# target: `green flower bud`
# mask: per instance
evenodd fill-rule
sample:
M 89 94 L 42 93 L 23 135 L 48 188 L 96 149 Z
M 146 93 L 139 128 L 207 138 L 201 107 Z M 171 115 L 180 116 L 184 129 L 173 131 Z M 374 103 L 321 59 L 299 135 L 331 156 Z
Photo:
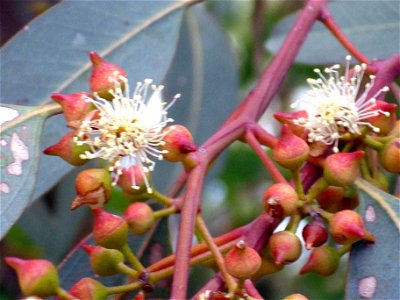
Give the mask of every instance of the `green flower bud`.
M 147 232 L 153 225 L 155 220 L 153 215 L 153 211 L 151 207 L 145 203 L 137 202 L 130 205 L 126 210 L 124 214 L 124 217 L 129 227 L 130 231 L 137 235 L 141 235 Z
M 356 152 L 344 153 L 339 153 L 333 154 L 327 157 L 324 166 L 324 177 L 327 182 L 331 185 L 338 186 L 347 186 L 353 184 L 356 179 L 359 175 L 359 163 L 360 159 L 364 156 L 364 151 L 354 151 Z
M 328 276 L 334 273 L 337 268 L 339 263 L 340 257 L 339 253 L 333 248 L 329 246 L 325 245 L 320 247 L 315 248 L 311 254 L 307 262 L 300 271 L 300 274 L 304 274 L 308 272 L 313 272 L 318 274 L 322 276 Z
M 120 269 L 118 265 L 124 262 L 124 255 L 120 251 L 113 249 L 109 249 L 99 246 L 88 245 L 84 245 L 83 248 L 88 254 L 90 257 L 90 262 L 93 272 L 101 276 L 108 276 L 120 273 Z
M 86 277 L 78 281 L 69 291 L 70 294 L 78 299 L 83 300 L 106 300 L 108 295 L 107 290 L 105 286 L 99 282 L 91 278 Z
M 270 238 L 269 243 L 269 248 L 272 256 L 274 260 L 275 264 L 279 265 L 284 264 L 289 264 L 295 261 L 300 257 L 302 250 L 300 239 L 293 233 L 289 231 L 280 231 L 282 232 L 277 232 L 273 234 Z

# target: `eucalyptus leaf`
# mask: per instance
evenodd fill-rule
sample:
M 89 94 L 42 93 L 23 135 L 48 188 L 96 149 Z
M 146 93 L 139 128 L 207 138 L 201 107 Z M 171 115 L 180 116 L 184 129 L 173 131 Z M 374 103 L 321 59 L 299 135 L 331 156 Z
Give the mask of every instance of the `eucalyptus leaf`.
M 398 1 L 376 1 L 334 1 L 328 4 L 328 8 L 336 22 L 344 33 L 356 47 L 370 59 L 382 59 L 395 54 L 399 51 L 400 47 L 399 25 L 400 13 L 400 7 Z M 343 62 L 345 57 L 349 53 L 343 47 L 321 23 L 316 23 L 307 38 L 304 45 L 296 59 L 297 62 L 308 64 L 330 64 Z M 267 49 L 275 53 L 277 52 L 288 32 L 294 23 L 297 15 L 290 15 L 282 20 L 274 29 L 266 44 Z
M 400 299 L 400 288 L 398 283 L 400 282 L 399 264 L 400 226 L 400 200 L 397 198 L 380 190 L 363 180 L 358 180 L 356 184 L 361 198 L 360 205 L 360 211 L 367 228 L 376 238 L 376 243 L 371 243 L 359 242 L 353 246 L 350 254 L 346 290 L 346 299 Z
M 1 117 L 1 137 L 0 141 L 1 153 L 1 174 L 0 191 L 1 195 L 0 200 L 0 218 L 1 222 L 0 231 L 1 238 L 15 222 L 29 203 L 34 187 L 39 159 L 40 144 L 40 138 L 44 122 L 48 115 L 47 107 L 38 110 L 37 107 L 28 106 L 8 105 L 4 105 L 0 107 Z
M 52 92 L 72 93 L 87 90 L 90 67 L 88 53 L 93 50 L 104 56 L 107 60 L 124 68 L 133 84 L 145 78 L 152 78 L 157 84 L 164 78 L 174 54 L 183 11 L 197 0 L 181 1 L 64 1 L 55 6 L 26 26 L 1 49 L 1 80 L 2 102 L 25 105 L 38 105 L 48 103 Z M 56 158 L 42 156 L 38 175 L 39 181 L 35 188 L 34 198 L 39 197 L 64 176 L 72 167 Z M 60 139 L 65 131 L 64 120 L 55 118 L 45 127 L 41 149 L 55 143 Z

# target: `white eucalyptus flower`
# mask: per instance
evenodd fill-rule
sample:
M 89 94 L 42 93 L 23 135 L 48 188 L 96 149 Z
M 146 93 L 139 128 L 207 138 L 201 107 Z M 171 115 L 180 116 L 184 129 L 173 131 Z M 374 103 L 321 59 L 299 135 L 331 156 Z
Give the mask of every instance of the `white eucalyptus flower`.
M 351 71 L 349 67 L 350 65 L 351 56 L 346 56 L 345 74 L 341 77 L 339 73 L 340 65 L 336 65 L 323 69 L 326 76 L 318 69 L 313 70 L 319 75 L 319 79 L 308 79 L 307 81 L 311 88 L 304 99 L 295 102 L 291 107 L 295 107 L 302 102 L 309 103 L 311 106 L 307 118 L 300 118 L 294 121 L 295 124 L 302 126 L 308 130 L 308 142 L 318 141 L 328 145 L 333 145 L 333 151 L 338 153 L 338 140 L 346 133 L 357 134 L 361 134 L 360 128 L 364 126 L 368 126 L 375 132 L 379 132 L 379 129 L 366 121 L 367 118 L 381 114 L 388 115 L 388 113 L 375 108 L 376 98 L 383 92 L 388 91 L 388 87 L 384 87 L 372 96 L 368 96 L 370 90 L 374 83 L 374 76 L 369 76 L 370 82 L 366 84 L 362 94 L 358 96 L 361 84 L 366 68 L 366 64 L 356 65 Z
M 180 96 L 180 94 L 175 95 L 172 101 L 168 104 L 162 100 L 163 85 L 152 85 L 152 79 L 146 79 L 142 82 L 138 82 L 131 97 L 128 80 L 123 76 L 110 78 L 116 85 L 110 92 L 112 96 L 111 102 L 94 93 L 94 99 L 87 98 L 87 101 L 93 103 L 97 109 L 94 114 L 83 120 L 76 134 L 75 141 L 78 145 L 88 144 L 91 150 L 80 155 L 82 159 L 102 158 L 110 163 L 109 170 L 115 174 L 113 184 L 116 184 L 123 169 L 133 166 L 139 166 L 140 172 L 146 185 L 148 194 L 152 192 L 146 174 L 154 170 L 155 160 L 162 160 L 164 152 L 158 148 L 163 144 L 163 128 L 174 119 L 167 118 L 167 111 Z M 139 189 L 135 181 L 135 176 L 132 176 L 132 188 Z

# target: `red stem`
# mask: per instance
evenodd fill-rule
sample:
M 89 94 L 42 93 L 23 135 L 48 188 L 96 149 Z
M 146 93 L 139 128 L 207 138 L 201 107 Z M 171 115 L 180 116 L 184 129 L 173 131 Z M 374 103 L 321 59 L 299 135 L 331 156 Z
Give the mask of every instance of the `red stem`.
M 325 7 L 322 11 L 319 19 L 336 38 L 342 45 L 343 47 L 347 49 L 352 56 L 362 63 L 370 64 L 370 60 L 352 43 L 342 31 L 330 13 Z
M 259 293 L 258 291 L 251 280 L 246 280 L 245 283 L 244 287 L 247 294 L 253 298 L 258 299 L 264 299 Z

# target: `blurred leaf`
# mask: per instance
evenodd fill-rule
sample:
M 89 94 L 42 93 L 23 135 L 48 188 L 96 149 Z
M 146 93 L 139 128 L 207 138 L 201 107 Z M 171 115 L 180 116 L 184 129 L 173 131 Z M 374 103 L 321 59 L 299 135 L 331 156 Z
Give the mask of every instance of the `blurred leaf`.
M 373 299 L 400 299 L 400 288 L 398 284 L 400 282 L 399 263 L 399 249 L 400 237 L 399 233 L 400 219 L 400 200 L 380 190 L 363 180 L 358 180 L 356 186 L 358 187 L 361 199 L 360 207 L 360 211 L 364 219 L 367 229 L 375 235 L 377 241 L 373 244 L 368 244 L 361 242 L 354 245 L 351 252 L 349 262 L 349 271 L 347 279 L 346 294 L 346 299 L 358 299 L 362 298 Z
M 50 94 L 55 91 L 66 93 L 88 90 L 89 66 L 88 52 L 93 50 L 98 52 L 108 60 L 125 68 L 132 83 L 149 77 L 159 84 L 166 73 L 174 54 L 183 10 L 196 1 L 188 1 L 65 1 L 55 6 L 26 26 L 10 41 L 1 49 L 1 80 L 2 102 L 27 105 L 38 105 L 50 102 Z M 37 184 L 33 198 L 37 198 L 51 187 L 72 168 L 58 158 L 50 157 L 42 157 L 38 176 L 41 180 Z M 65 130 L 65 122 L 60 118 L 53 118 L 45 129 L 42 145 L 47 146 L 56 142 Z
M 400 43 L 399 31 L 400 7 L 397 1 L 335 1 L 328 4 L 329 9 L 336 22 L 348 38 L 368 57 L 372 59 L 379 58 L 386 58 L 398 52 Z M 307 38 L 305 43 L 297 57 L 297 62 L 308 64 L 327 64 L 343 62 L 345 57 L 348 53 L 343 47 L 321 23 L 316 23 Z M 285 18 L 275 27 L 271 36 L 266 45 L 267 49 L 275 53 L 277 52 L 288 32 L 294 23 L 296 15 L 292 15 Z
M 42 132 L 43 123 L 48 115 L 46 110 L 37 110 L 36 107 L 28 106 L 5 105 L 0 107 L 1 111 L 1 125 L 2 123 L 0 144 L 1 150 L 1 176 L 0 191 L 1 195 L 0 202 L 0 218 L 1 222 L 0 231 L 0 239 L 4 235 L 15 222 L 29 203 L 35 182 L 39 159 L 39 143 Z

